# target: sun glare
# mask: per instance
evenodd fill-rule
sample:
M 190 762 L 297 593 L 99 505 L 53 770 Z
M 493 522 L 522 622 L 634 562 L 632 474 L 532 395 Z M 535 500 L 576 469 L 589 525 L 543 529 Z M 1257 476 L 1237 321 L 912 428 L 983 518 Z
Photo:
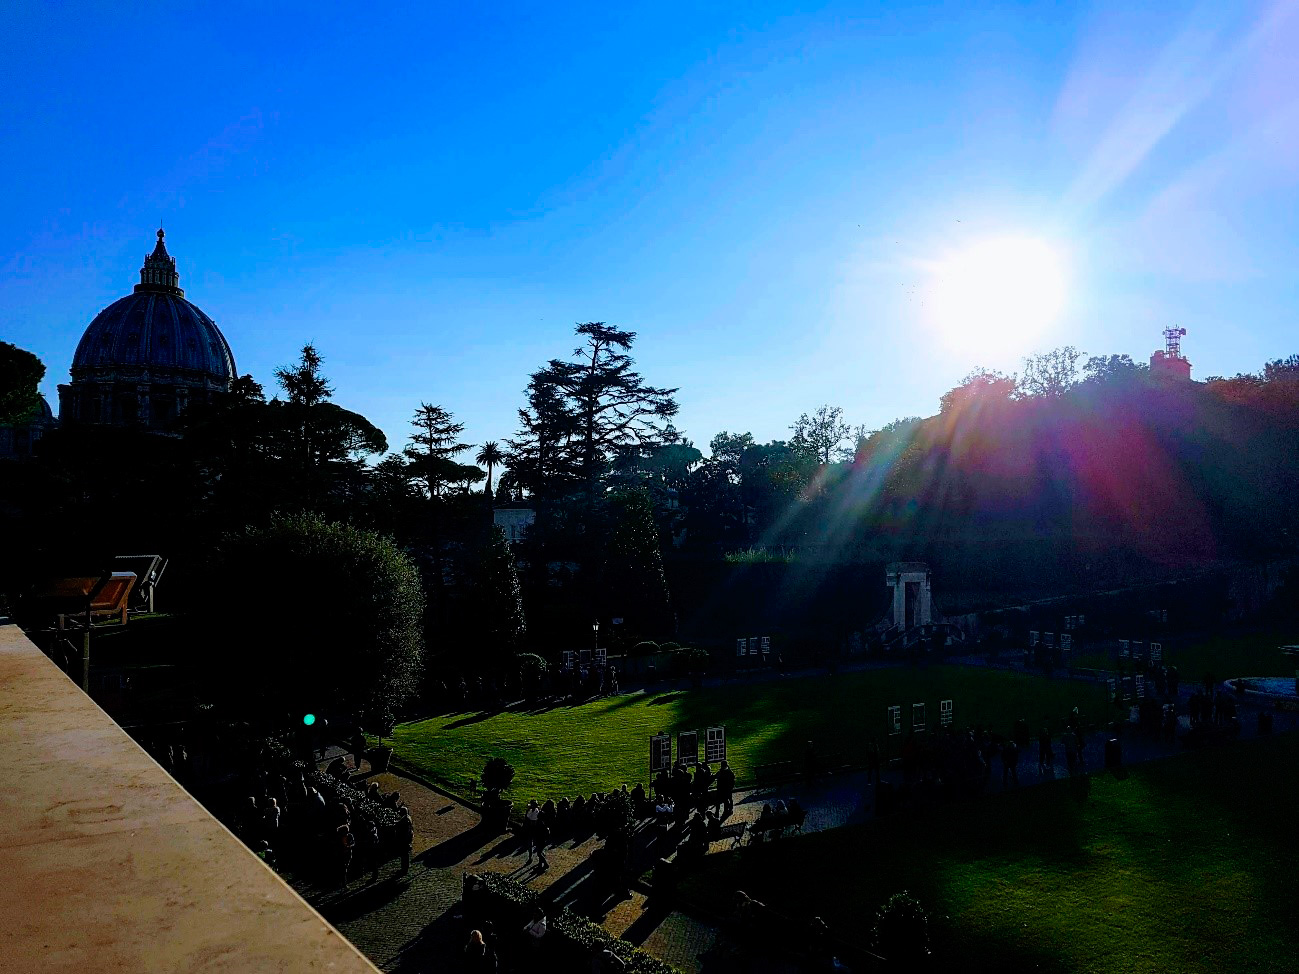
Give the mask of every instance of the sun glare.
M 1063 310 L 1067 285 L 1064 263 L 1058 252 L 1041 239 L 1005 237 L 978 241 L 935 265 L 927 309 L 931 323 L 948 346 L 959 351 L 1026 351 Z

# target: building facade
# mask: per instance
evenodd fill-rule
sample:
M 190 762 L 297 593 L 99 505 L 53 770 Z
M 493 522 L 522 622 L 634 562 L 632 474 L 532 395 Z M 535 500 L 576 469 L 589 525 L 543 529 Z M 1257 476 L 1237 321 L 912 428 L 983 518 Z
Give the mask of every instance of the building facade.
M 158 229 L 155 250 L 146 257 L 134 292 L 109 305 L 92 320 L 78 345 L 70 371 L 72 381 L 59 387 L 60 422 L 111 425 L 159 431 L 174 429 L 188 406 L 229 392 L 236 373 L 232 351 L 213 320 L 184 296 L 175 262 L 165 247 L 163 229 Z

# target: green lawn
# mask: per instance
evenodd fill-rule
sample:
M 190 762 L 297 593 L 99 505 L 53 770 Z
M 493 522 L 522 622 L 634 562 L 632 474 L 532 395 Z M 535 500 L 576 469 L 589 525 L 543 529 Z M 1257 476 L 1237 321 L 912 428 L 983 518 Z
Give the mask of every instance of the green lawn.
M 1264 629 L 1244 632 L 1193 637 L 1184 642 L 1180 639 L 1164 642 L 1165 663 L 1177 666 L 1183 684 L 1200 682 L 1207 671 L 1218 680 L 1254 676 L 1293 676 L 1297 663 L 1280 652 L 1280 645 L 1299 643 L 1299 629 Z M 1110 652 L 1084 651 L 1074 655 L 1072 666 L 1113 671 L 1118 663 Z
M 1294 882 L 1295 810 L 1299 805 L 1299 737 L 1289 735 L 1140 765 L 1119 776 L 1104 772 L 937 810 L 910 820 L 902 816 L 711 857 L 682 885 L 683 896 L 699 903 L 727 903 L 737 888 L 793 917 L 821 916 L 847 939 L 862 936 L 875 909 L 892 893 L 906 888 L 931 911 L 931 942 L 941 969 L 968 971 L 1113 972 L 1293 972 L 1299 964 L 1299 883 Z
M 648 780 L 648 737 L 661 730 L 669 732 L 725 724 L 730 760 L 741 783 L 752 779 L 754 767 L 785 760 L 801 761 L 807 740 L 813 740 L 826 761 L 860 762 L 865 743 L 874 736 L 885 746 L 886 706 L 899 703 L 909 724 L 911 703 L 926 702 L 930 727 L 936 726 L 940 699 L 953 699 L 956 725 L 984 724 L 1005 733 L 1021 715 L 1034 724 L 1051 717 L 1059 727 L 1071 707 L 1079 706 L 1087 721 L 1103 721 L 1103 690 L 1080 682 L 955 666 L 937 666 L 921 669 L 897 668 L 651 695 L 628 695 L 534 714 L 505 712 L 481 718 L 475 714 L 449 715 L 401 725 L 393 732 L 396 758 L 457 790 L 479 774 L 488 757 L 503 756 L 518 769 L 510 797 L 521 800 L 587 793 Z
M 1175 648 L 1169 655 L 1169 662 L 1176 664 L 1183 680 L 1199 681 L 1207 671 L 1220 680 L 1238 677 L 1261 676 L 1294 676 L 1296 662 L 1282 654 L 1279 647 L 1284 644 L 1299 643 L 1299 630 L 1263 630 L 1238 634 L 1211 636 L 1191 641 L 1189 645 Z

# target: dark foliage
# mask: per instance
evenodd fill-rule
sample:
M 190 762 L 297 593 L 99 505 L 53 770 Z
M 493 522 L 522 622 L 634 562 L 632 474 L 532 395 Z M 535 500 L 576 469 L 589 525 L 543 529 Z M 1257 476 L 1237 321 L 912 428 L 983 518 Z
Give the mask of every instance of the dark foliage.
M 252 528 L 226 538 L 216 550 L 209 585 L 226 587 L 231 579 L 256 576 L 274 580 L 273 596 L 243 599 L 238 608 L 238 637 L 229 637 L 220 626 L 208 627 L 211 677 L 229 699 L 266 711 L 358 714 L 371 727 L 387 726 L 415 688 L 421 665 L 423 596 L 415 566 L 390 540 L 362 529 L 326 521 L 317 514 L 275 517 L 266 528 Z

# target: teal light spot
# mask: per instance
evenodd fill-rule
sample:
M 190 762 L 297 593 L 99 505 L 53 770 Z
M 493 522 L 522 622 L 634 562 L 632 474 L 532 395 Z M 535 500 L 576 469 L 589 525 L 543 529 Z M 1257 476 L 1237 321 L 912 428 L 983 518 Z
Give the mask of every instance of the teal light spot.
M 309 726 L 313 725 L 316 719 L 314 714 L 309 713 L 303 716 L 303 721 L 304 725 Z

